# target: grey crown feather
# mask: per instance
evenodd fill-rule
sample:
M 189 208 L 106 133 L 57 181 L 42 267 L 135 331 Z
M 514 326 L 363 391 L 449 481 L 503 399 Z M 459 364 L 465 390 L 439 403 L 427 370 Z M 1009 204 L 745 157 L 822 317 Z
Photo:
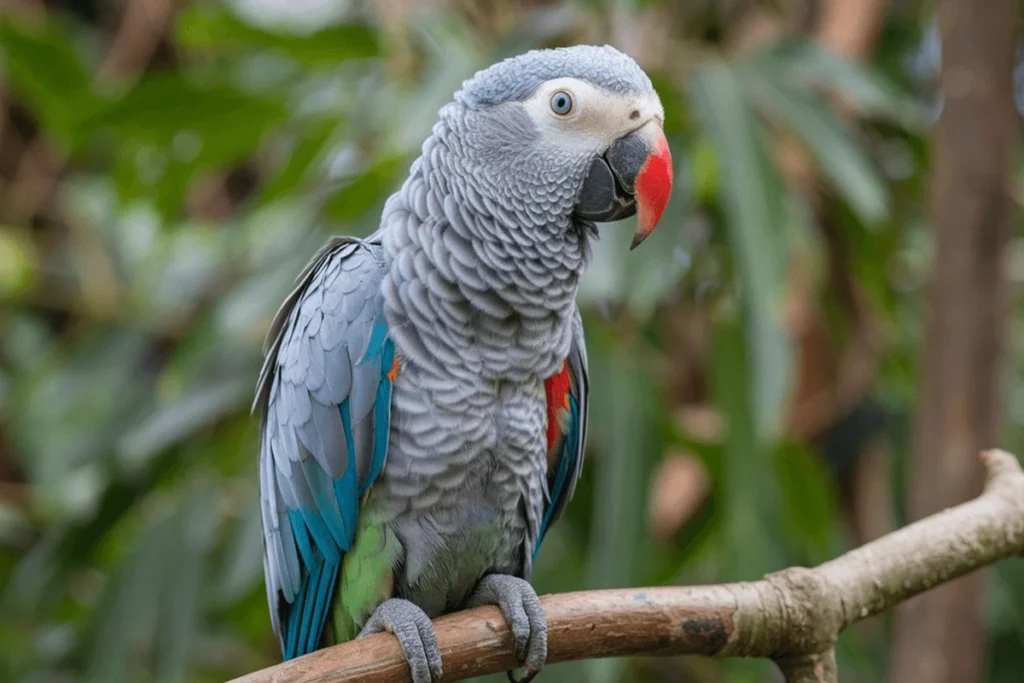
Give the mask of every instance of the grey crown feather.
M 653 87 L 648 76 L 630 57 L 610 46 L 595 46 L 584 45 L 567 48 L 535 50 L 506 59 L 480 71 L 463 83 L 462 90 L 455 95 L 455 100 L 470 108 L 526 99 L 544 82 L 558 77 L 569 77 L 587 81 L 611 93 L 619 95 L 635 95 L 650 91 Z

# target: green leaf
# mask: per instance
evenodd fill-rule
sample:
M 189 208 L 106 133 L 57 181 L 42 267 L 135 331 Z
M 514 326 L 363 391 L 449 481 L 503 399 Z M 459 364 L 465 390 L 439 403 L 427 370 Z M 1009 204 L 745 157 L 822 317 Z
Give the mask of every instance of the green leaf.
M 910 130 L 922 130 L 927 122 L 924 109 L 914 99 L 886 77 L 882 71 L 848 60 L 814 41 L 806 40 L 783 39 L 752 55 L 747 62 L 767 70 L 775 70 L 793 87 L 799 89 L 815 88 L 836 93 L 864 115 L 888 119 Z
M 149 419 L 125 434 L 119 442 L 119 454 L 124 461 L 136 466 L 180 441 L 188 438 L 204 427 L 209 425 L 245 404 L 251 391 L 250 383 L 245 381 L 230 383 L 196 389 L 185 394 L 176 402 L 155 412 Z
M 784 222 L 786 218 L 782 182 L 766 154 L 759 125 L 744 98 L 740 82 L 729 66 L 714 62 L 695 71 L 691 88 L 696 110 L 717 157 L 717 168 L 728 232 L 741 286 L 748 353 L 753 373 L 750 397 L 757 434 L 766 438 L 778 433 L 783 416 L 792 353 L 788 337 L 781 318 L 786 262 Z
M 644 356 L 635 344 L 627 345 L 616 338 L 616 330 L 592 325 L 588 330 L 588 344 L 591 360 L 592 386 L 615 387 L 614 391 L 594 392 L 591 397 L 589 429 L 599 450 L 593 466 L 595 481 L 592 540 L 587 563 L 587 588 L 623 587 L 637 584 L 644 554 L 645 525 L 644 510 L 651 463 L 660 451 L 654 418 L 656 394 L 648 374 L 644 373 L 640 361 Z M 586 680 L 599 683 L 620 680 L 624 662 L 604 660 L 585 663 Z
M 30 293 L 37 279 L 40 259 L 37 249 L 29 234 L 11 227 L 0 224 L 0 300 L 24 294 Z
M 223 52 L 240 52 L 260 50 L 271 50 L 309 66 L 332 65 L 350 59 L 378 57 L 380 48 L 377 32 L 371 26 L 348 24 L 328 27 L 307 35 L 273 32 L 248 24 L 223 7 L 206 4 L 196 4 L 180 14 L 175 35 L 178 43 L 187 48 Z
M 747 397 L 752 379 L 749 359 L 745 350 L 744 333 L 737 321 L 725 316 L 716 321 L 713 338 L 711 377 L 713 397 L 726 422 L 724 466 L 714 485 L 722 502 L 722 525 L 727 556 L 723 580 L 755 580 L 784 566 L 786 560 L 774 539 L 778 537 L 773 512 L 777 507 L 774 486 L 763 441 L 758 437 L 755 420 Z
M 692 176 L 694 180 L 694 194 L 696 199 L 702 202 L 707 202 L 718 193 L 720 188 L 718 166 L 718 162 L 713 148 L 704 137 L 696 139 L 692 147 L 690 163 L 692 168 Z
M 817 163 L 863 221 L 868 224 L 876 224 L 888 218 L 888 193 L 885 182 L 849 129 L 823 100 L 790 87 L 770 69 L 749 67 L 739 70 L 744 90 L 765 115 L 788 128 L 811 152 Z
M 75 42 L 72 36 L 55 21 L 38 21 L 16 20 L 9 15 L 0 19 L 0 46 L 4 54 L 3 70 L 13 92 L 27 104 L 39 120 L 45 133 L 70 152 L 82 141 L 77 125 L 98 103 L 91 89 L 91 77 L 74 47 Z
M 248 497 L 245 504 L 240 506 L 241 518 L 235 527 L 232 539 L 224 553 L 223 561 L 217 573 L 216 592 L 214 599 L 216 606 L 224 607 L 236 602 L 255 586 L 263 581 L 261 560 L 263 539 L 258 495 L 253 487 L 252 495 Z
M 137 652 L 151 643 L 156 633 L 159 616 L 160 585 L 165 571 L 178 559 L 174 540 L 175 526 L 173 518 L 164 517 L 147 528 L 128 557 L 119 564 L 106 583 L 100 603 L 93 616 L 87 680 L 91 682 L 116 683 L 120 681 L 137 680 Z
M 224 163 L 234 161 L 254 151 L 267 129 L 286 118 L 287 112 L 283 102 L 242 93 L 224 84 L 201 86 L 178 73 L 164 72 L 147 76 L 122 97 L 108 104 L 83 122 L 82 127 L 96 132 L 111 131 L 121 140 L 127 139 L 148 143 L 184 161 L 201 159 L 207 162 Z
M 326 121 L 314 125 L 302 135 L 288 154 L 287 159 L 278 173 L 262 192 L 261 198 L 263 202 L 272 202 L 299 189 L 307 178 L 311 167 L 322 154 L 337 126 L 337 121 Z
M 379 203 L 397 184 L 399 175 L 405 168 L 403 155 L 390 155 L 379 159 L 365 172 L 357 177 L 348 185 L 336 193 L 325 203 L 324 212 L 328 218 L 340 221 L 348 221 L 360 218 Z
M 191 653 L 199 635 L 200 614 L 207 555 L 217 522 L 214 493 L 209 483 L 201 483 L 188 494 L 174 518 L 174 533 L 178 548 L 174 556 L 173 567 L 165 568 L 164 579 L 160 598 L 162 602 L 160 627 L 158 631 L 159 653 L 156 671 L 159 681 L 176 683 L 189 680 L 189 668 Z
M 838 515 L 837 502 L 835 498 L 833 481 L 826 469 L 822 458 L 800 443 L 788 441 L 774 451 L 773 464 L 781 495 L 781 502 L 789 540 L 801 553 L 803 563 L 817 564 L 829 558 Z
M 249 95 L 224 84 L 199 85 L 180 73 L 164 72 L 148 75 L 120 98 L 108 102 L 79 124 L 81 137 L 101 138 L 114 144 L 114 176 L 121 199 L 149 198 L 154 201 L 164 217 L 175 216 L 186 193 L 201 172 L 229 165 L 250 157 L 259 149 L 265 135 L 288 116 L 284 101 Z

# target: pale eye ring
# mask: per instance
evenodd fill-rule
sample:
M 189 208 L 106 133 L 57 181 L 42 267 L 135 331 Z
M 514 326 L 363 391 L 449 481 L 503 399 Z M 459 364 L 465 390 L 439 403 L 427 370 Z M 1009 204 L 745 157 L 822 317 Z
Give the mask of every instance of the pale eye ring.
M 566 116 L 573 110 L 573 100 L 571 95 L 565 91 L 557 91 L 551 96 L 550 104 L 552 111 L 559 116 Z

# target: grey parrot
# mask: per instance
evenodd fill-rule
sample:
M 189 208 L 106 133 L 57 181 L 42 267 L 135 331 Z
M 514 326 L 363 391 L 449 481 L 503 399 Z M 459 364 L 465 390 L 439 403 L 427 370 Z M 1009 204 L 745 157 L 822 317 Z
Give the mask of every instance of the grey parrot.
M 587 429 L 588 377 L 583 329 L 575 298 L 600 223 L 637 215 L 634 248 L 653 230 L 664 212 L 672 187 L 672 162 L 663 130 L 663 107 L 647 75 L 630 57 L 610 47 L 578 46 L 528 52 L 479 71 L 446 104 L 400 189 L 386 201 L 377 231 L 367 238 L 333 237 L 315 254 L 271 323 L 253 409 L 262 415 L 259 462 L 265 579 L 273 628 L 286 659 L 383 630 L 396 635 L 415 683 L 440 680 L 442 662 L 430 618 L 473 605 L 496 604 L 511 628 L 525 681 L 540 671 L 547 657 L 547 626 L 529 577 L 541 542 L 568 502 L 580 475 Z

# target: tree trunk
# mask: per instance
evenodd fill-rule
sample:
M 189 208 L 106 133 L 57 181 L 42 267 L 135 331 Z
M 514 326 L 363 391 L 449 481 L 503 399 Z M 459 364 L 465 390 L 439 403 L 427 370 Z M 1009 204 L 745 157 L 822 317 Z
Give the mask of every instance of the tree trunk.
M 999 389 L 1008 306 L 1004 259 L 1012 228 L 1011 165 L 1015 148 L 1015 116 L 1012 75 L 1016 51 L 1017 8 L 1014 0 L 942 0 L 937 4 L 942 44 L 941 89 L 945 104 L 935 130 L 930 206 L 935 252 L 927 301 L 928 309 L 912 455 L 908 503 L 910 517 L 917 519 L 970 498 L 982 489 L 983 469 L 970 454 L 995 445 L 1001 410 Z M 907 603 L 898 611 L 891 683 L 918 681 L 933 683 L 973 683 L 980 679 L 985 643 L 979 604 L 985 586 L 983 573 L 974 573 Z

